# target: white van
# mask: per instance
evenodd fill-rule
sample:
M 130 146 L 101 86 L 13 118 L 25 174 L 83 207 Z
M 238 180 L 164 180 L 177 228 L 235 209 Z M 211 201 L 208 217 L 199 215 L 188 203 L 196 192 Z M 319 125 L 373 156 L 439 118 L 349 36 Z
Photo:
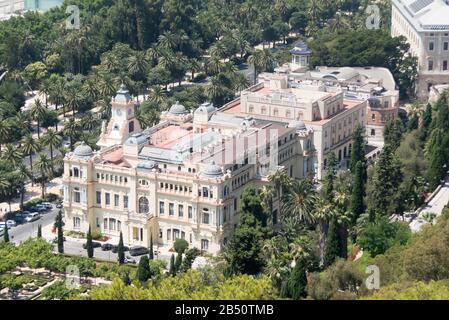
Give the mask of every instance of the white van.
M 32 222 L 40 219 L 40 216 L 38 212 L 34 212 L 30 214 L 25 218 L 26 223 L 27 222 Z

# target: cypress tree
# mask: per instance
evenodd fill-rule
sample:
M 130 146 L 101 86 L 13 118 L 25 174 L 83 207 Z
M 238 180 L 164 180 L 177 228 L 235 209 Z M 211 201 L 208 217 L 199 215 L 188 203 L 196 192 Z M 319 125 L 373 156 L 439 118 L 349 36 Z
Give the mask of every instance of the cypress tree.
M 87 254 L 88 258 L 93 258 L 94 252 L 94 251 L 92 240 L 91 229 L 90 225 L 88 231 L 87 235 L 87 239 L 86 246 Z
M 183 261 L 182 257 L 182 253 L 179 252 L 176 257 L 175 266 L 176 273 L 180 272 L 181 271 L 182 259 Z
M 129 275 L 129 271 L 127 270 L 126 269 L 122 275 L 121 279 L 126 286 L 127 284 L 127 286 L 131 285 L 131 279 Z
M 356 165 L 360 160 L 365 166 L 366 159 L 365 161 L 365 143 L 363 130 L 361 126 L 359 125 L 358 124 L 354 130 L 352 137 L 352 148 L 351 153 L 350 170 L 353 174 L 354 173 Z M 365 175 L 365 179 L 366 181 L 366 177 Z
M 145 255 L 140 258 L 140 259 L 136 276 L 139 281 L 142 282 L 146 282 L 151 276 L 151 274 L 149 264 L 149 260 L 147 256 Z
M 6 243 L 10 242 L 9 235 L 9 233 L 8 228 L 6 223 L 5 222 L 4 235 L 4 242 Z
M 124 246 L 123 241 L 123 236 L 121 231 L 120 234 L 120 235 L 118 247 L 118 260 L 119 264 L 123 264 L 125 260 Z
M 154 259 L 153 244 L 153 240 L 151 232 L 150 235 L 150 242 L 149 255 L 149 259 L 152 260 Z
M 329 225 L 325 246 L 324 259 L 324 266 L 327 267 L 331 265 L 336 259 L 341 251 L 339 245 L 339 240 L 338 227 L 337 223 L 336 218 L 332 218 Z
M 291 273 L 286 285 L 285 292 L 287 296 L 293 299 L 298 300 L 307 296 L 307 284 L 306 263 L 304 258 L 299 258 L 296 264 Z
M 326 173 L 324 181 L 324 196 L 327 201 L 332 201 L 335 181 L 336 176 L 338 167 L 338 161 L 334 152 L 331 152 L 327 158 Z
M 177 275 L 176 274 L 175 263 L 175 258 L 173 253 L 170 259 L 170 266 L 169 273 L 173 276 Z
M 365 189 L 364 176 L 366 175 L 364 172 L 365 168 L 362 162 L 358 161 L 355 167 L 355 170 L 352 176 L 352 191 L 350 205 L 350 211 L 352 214 L 352 226 L 356 225 L 356 222 L 360 215 L 364 213 L 365 209 L 364 203 Z
M 64 248 L 63 229 L 63 223 L 62 210 L 59 210 L 57 215 L 55 225 L 57 229 L 57 238 L 58 252 L 60 253 L 64 253 Z
M 39 224 L 38 227 L 37 234 L 37 238 L 42 238 L 42 225 Z

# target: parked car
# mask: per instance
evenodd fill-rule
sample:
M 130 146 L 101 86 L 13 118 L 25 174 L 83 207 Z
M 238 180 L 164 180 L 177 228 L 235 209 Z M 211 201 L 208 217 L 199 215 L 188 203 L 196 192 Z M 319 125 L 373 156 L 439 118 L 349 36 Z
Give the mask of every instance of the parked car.
M 48 210 L 49 210 L 53 209 L 53 205 L 49 202 L 43 202 L 42 205 Z
M 9 227 L 8 228 L 16 227 L 17 224 L 16 221 L 12 220 L 8 220 L 5 222 L 0 222 L 0 227 L 3 226 L 4 228 L 5 224 Z
M 100 242 L 93 241 L 92 244 L 94 249 L 97 248 L 98 248 L 102 246 Z M 87 249 L 87 243 L 84 243 L 83 246 L 84 249 Z
M 129 256 L 125 256 L 124 263 L 127 263 L 136 264 L 136 260 Z
M 31 213 L 36 213 L 34 212 L 42 213 L 46 211 L 47 209 L 44 207 L 40 205 L 35 205 L 37 206 L 34 206 L 29 209 Z
M 62 203 L 57 203 L 56 206 L 56 208 L 61 209 L 63 207 Z
M 113 245 L 109 243 L 106 243 L 101 246 L 102 251 L 108 251 L 112 250 L 112 249 L 114 245 Z
M 149 249 L 145 247 L 140 246 L 131 247 L 129 251 L 131 256 L 138 256 L 142 255 L 147 254 L 149 253 Z
M 29 214 L 25 219 L 26 222 L 32 222 L 40 219 L 40 216 L 38 212 L 33 212 Z
M 118 253 L 118 245 L 113 245 L 112 250 L 111 248 L 112 253 Z M 127 251 L 129 251 L 129 247 L 125 246 L 124 245 L 124 249 L 125 253 Z
M 16 223 L 17 224 L 22 224 L 26 222 L 25 219 L 25 217 L 23 216 L 19 216 L 17 215 L 13 217 L 13 219 Z

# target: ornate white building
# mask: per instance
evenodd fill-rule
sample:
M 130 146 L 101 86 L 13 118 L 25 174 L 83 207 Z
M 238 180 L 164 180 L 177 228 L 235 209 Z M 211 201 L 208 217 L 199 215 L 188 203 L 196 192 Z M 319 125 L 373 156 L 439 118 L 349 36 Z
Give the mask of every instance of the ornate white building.
M 419 72 L 417 91 L 419 97 L 424 98 L 428 97 L 431 87 L 440 84 L 449 84 L 449 0 L 392 0 L 392 20 L 391 33 L 393 37 L 400 36 L 404 36 L 410 45 L 410 52 L 418 58 Z
M 191 113 L 178 103 L 161 115 L 161 123 L 142 132 L 135 117 L 135 103 L 125 88 L 121 87 L 112 103 L 112 116 L 108 125 L 104 125 L 99 143 L 103 148 L 96 152 L 83 143 L 65 157 L 64 162 L 63 189 L 66 229 L 74 231 L 85 232 L 91 227 L 112 238 L 112 242 L 118 243 L 120 230 L 123 234 L 125 244 L 148 246 L 151 235 L 155 245 L 171 247 L 176 238 L 186 239 L 190 245 L 213 253 L 218 252 L 231 235 L 238 221 L 243 191 L 247 186 L 261 186 L 268 183 L 268 175 L 275 170 L 284 169 L 293 178 L 300 179 L 313 174 L 313 130 L 299 121 L 283 121 L 256 119 L 251 116 L 220 112 L 210 104 L 206 103 Z M 272 217 L 276 223 L 279 202 L 275 201 Z

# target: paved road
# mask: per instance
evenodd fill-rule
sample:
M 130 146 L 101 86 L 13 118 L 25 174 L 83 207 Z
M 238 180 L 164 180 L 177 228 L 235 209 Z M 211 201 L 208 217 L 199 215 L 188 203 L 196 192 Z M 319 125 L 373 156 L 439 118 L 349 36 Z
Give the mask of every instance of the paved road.
M 13 243 L 19 244 L 24 241 L 25 241 L 31 237 L 33 238 L 37 237 L 38 224 L 42 225 L 42 229 L 46 226 L 51 225 L 54 223 L 57 212 L 57 208 L 53 210 L 41 215 L 41 217 L 39 220 L 29 223 L 22 224 L 12 228 L 9 231 L 10 238 Z
M 444 207 L 448 204 L 449 200 L 449 176 L 445 182 L 445 183 L 438 193 L 434 197 L 419 213 L 417 218 L 410 223 L 410 227 L 413 232 L 419 231 L 423 225 L 428 223 L 421 218 L 426 213 L 433 213 L 439 216 L 442 212 Z

